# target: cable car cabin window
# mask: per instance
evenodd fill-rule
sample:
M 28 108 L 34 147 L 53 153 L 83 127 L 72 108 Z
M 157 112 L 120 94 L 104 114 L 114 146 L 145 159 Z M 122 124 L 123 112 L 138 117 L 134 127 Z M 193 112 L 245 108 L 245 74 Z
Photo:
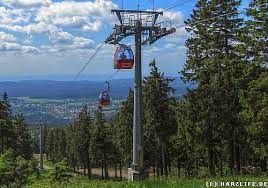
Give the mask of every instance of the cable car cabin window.
M 102 100 L 109 100 L 110 98 L 109 99 L 109 94 L 106 92 L 104 92 L 100 94 L 99 99 Z
M 116 58 L 119 59 L 126 59 L 130 60 L 134 59 L 134 56 L 131 50 L 128 50 L 124 51 L 118 51 L 117 56 Z
M 130 49 L 126 50 L 128 51 L 129 59 L 133 59 L 134 61 L 134 56 L 132 50 Z

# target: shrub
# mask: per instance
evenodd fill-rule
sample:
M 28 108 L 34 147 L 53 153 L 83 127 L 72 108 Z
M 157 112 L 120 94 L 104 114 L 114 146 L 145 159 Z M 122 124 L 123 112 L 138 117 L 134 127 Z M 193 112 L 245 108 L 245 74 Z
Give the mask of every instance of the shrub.
M 65 161 L 60 161 L 62 162 L 55 163 L 53 171 L 51 173 L 51 177 L 53 181 L 67 181 L 71 176 L 71 170 Z
M 15 187 L 13 186 L 20 187 L 26 184 L 28 180 L 29 176 L 33 175 L 34 170 L 32 169 L 36 168 L 36 164 L 21 157 L 19 155 L 17 158 L 13 150 L 7 150 L 4 154 L 0 155 L 0 185 L 4 185 L 8 187 Z
M 14 182 L 15 182 L 14 175 L 14 171 L 16 162 L 16 158 L 13 151 L 11 150 L 7 150 L 4 154 L 0 155 L 0 185 L 4 185 L 9 186 Z

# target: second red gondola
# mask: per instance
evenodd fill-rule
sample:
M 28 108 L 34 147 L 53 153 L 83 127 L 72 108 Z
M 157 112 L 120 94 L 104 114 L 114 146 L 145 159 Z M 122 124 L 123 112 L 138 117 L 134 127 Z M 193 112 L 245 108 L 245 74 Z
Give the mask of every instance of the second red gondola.
M 99 96 L 99 105 L 102 106 L 109 106 L 110 104 L 110 97 L 108 92 L 106 91 L 102 92 L 101 92 Z

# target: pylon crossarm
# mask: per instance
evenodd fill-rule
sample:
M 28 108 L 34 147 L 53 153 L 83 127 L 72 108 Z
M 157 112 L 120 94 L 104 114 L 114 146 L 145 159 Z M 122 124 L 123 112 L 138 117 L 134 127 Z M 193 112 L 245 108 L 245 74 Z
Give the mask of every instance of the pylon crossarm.
M 149 44 L 150 45 L 157 41 L 159 39 L 167 35 L 172 34 L 176 32 L 176 30 L 177 29 L 173 28 L 167 30 L 166 28 L 164 28 L 155 30 L 154 29 L 150 30 L 150 32 L 148 33 L 150 33 L 148 38 L 143 41 L 142 40 L 142 45 L 144 45 Z
M 133 35 L 133 33 L 129 33 L 131 32 L 127 33 L 119 33 L 121 34 L 114 33 L 109 36 L 105 41 L 105 43 L 110 44 L 117 44 L 123 39 L 131 35 Z

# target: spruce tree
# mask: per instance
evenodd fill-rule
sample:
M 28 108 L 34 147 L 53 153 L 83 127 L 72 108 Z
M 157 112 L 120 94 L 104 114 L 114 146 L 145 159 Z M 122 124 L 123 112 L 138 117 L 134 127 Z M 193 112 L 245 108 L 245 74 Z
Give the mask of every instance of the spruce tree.
M 1 145 L 0 143 L 1 153 L 4 153 L 4 151 L 9 149 L 10 148 L 15 148 L 13 147 L 12 146 L 12 140 L 16 139 L 15 138 L 14 131 L 14 127 L 12 123 L 11 110 L 11 108 L 8 99 L 7 93 L 4 93 L 1 101 L 0 102 L 0 139 Z
M 134 94 L 132 90 L 130 88 L 128 96 L 126 100 L 122 102 L 121 107 L 117 115 L 116 122 L 116 144 L 119 150 L 121 157 L 120 163 L 121 162 L 125 163 L 123 164 L 129 167 L 131 163 L 132 155 L 132 138 L 133 118 L 133 114 Z
M 240 113 L 241 120 L 246 126 L 247 143 L 248 147 L 246 152 L 252 155 L 246 155 L 244 160 L 253 166 L 260 166 L 263 172 L 267 171 L 268 147 L 268 135 L 267 122 L 268 118 L 267 103 L 268 96 L 267 95 L 267 81 L 268 45 L 267 35 L 268 29 L 268 14 L 267 16 L 268 4 L 266 0 L 252 0 L 247 10 L 247 15 L 249 18 L 246 23 L 246 31 L 244 34 L 243 42 L 245 43 L 245 58 L 247 61 L 247 67 L 245 70 L 245 77 L 243 81 L 244 89 L 240 93 L 240 102 L 243 108 Z
M 164 74 L 158 71 L 155 60 L 150 63 L 151 71 L 149 76 L 145 78 L 144 83 L 144 117 L 145 121 L 144 126 L 145 154 L 145 158 L 147 162 L 147 167 L 156 165 L 161 166 L 161 174 L 165 174 L 167 177 L 170 167 L 170 153 L 169 149 L 170 141 L 171 136 L 176 132 L 176 125 L 175 114 L 173 110 L 171 105 L 174 100 L 172 96 L 174 90 L 168 85 L 174 80 L 165 77 Z M 160 156 L 157 155 L 159 152 Z
M 12 142 L 14 142 L 14 149 L 17 155 L 22 157 L 26 159 L 31 159 L 33 153 L 32 148 L 32 143 L 31 138 L 24 119 L 23 115 L 22 114 L 20 115 L 16 115 L 14 119 L 14 128 L 16 139 Z
M 91 123 L 91 119 L 89 111 L 87 108 L 87 106 L 86 106 L 84 107 L 83 107 L 78 116 L 77 122 L 75 127 L 76 131 L 75 129 L 76 135 L 75 133 L 76 140 L 76 144 L 78 155 L 82 164 L 84 168 L 84 173 L 86 168 L 87 169 L 89 179 L 91 176 L 91 171 L 89 153 L 90 140 L 91 138 L 90 130 L 92 126 Z
M 92 161 L 97 166 L 101 166 L 102 168 L 102 179 L 107 178 L 108 172 L 106 166 L 107 168 L 107 139 L 105 133 L 105 128 L 106 130 L 104 118 L 101 110 L 100 109 L 95 112 L 94 123 L 91 130 L 91 136 L 92 134 L 90 145 L 90 157 Z
M 240 170 L 240 148 L 243 141 L 238 139 L 238 133 L 244 129 L 239 122 L 237 115 L 240 109 L 238 96 L 240 85 L 239 81 L 243 75 L 243 71 L 242 55 L 239 51 L 239 37 L 243 20 L 238 17 L 238 6 L 242 3 L 238 0 L 214 0 L 210 1 L 204 0 L 199 0 L 190 18 L 186 22 L 187 26 L 187 30 L 190 34 L 190 38 L 186 41 L 187 51 L 187 58 L 185 66 L 181 73 L 185 81 L 190 82 L 194 80 L 198 85 L 193 94 L 197 96 L 202 110 L 199 114 L 200 117 L 197 125 L 199 126 L 205 136 L 205 143 L 207 150 L 208 167 L 211 175 L 216 175 L 215 163 L 221 163 L 222 158 L 221 153 L 228 151 L 229 154 L 228 159 L 231 172 L 235 169 Z M 225 148 L 219 147 L 223 144 L 227 144 L 231 147 Z

